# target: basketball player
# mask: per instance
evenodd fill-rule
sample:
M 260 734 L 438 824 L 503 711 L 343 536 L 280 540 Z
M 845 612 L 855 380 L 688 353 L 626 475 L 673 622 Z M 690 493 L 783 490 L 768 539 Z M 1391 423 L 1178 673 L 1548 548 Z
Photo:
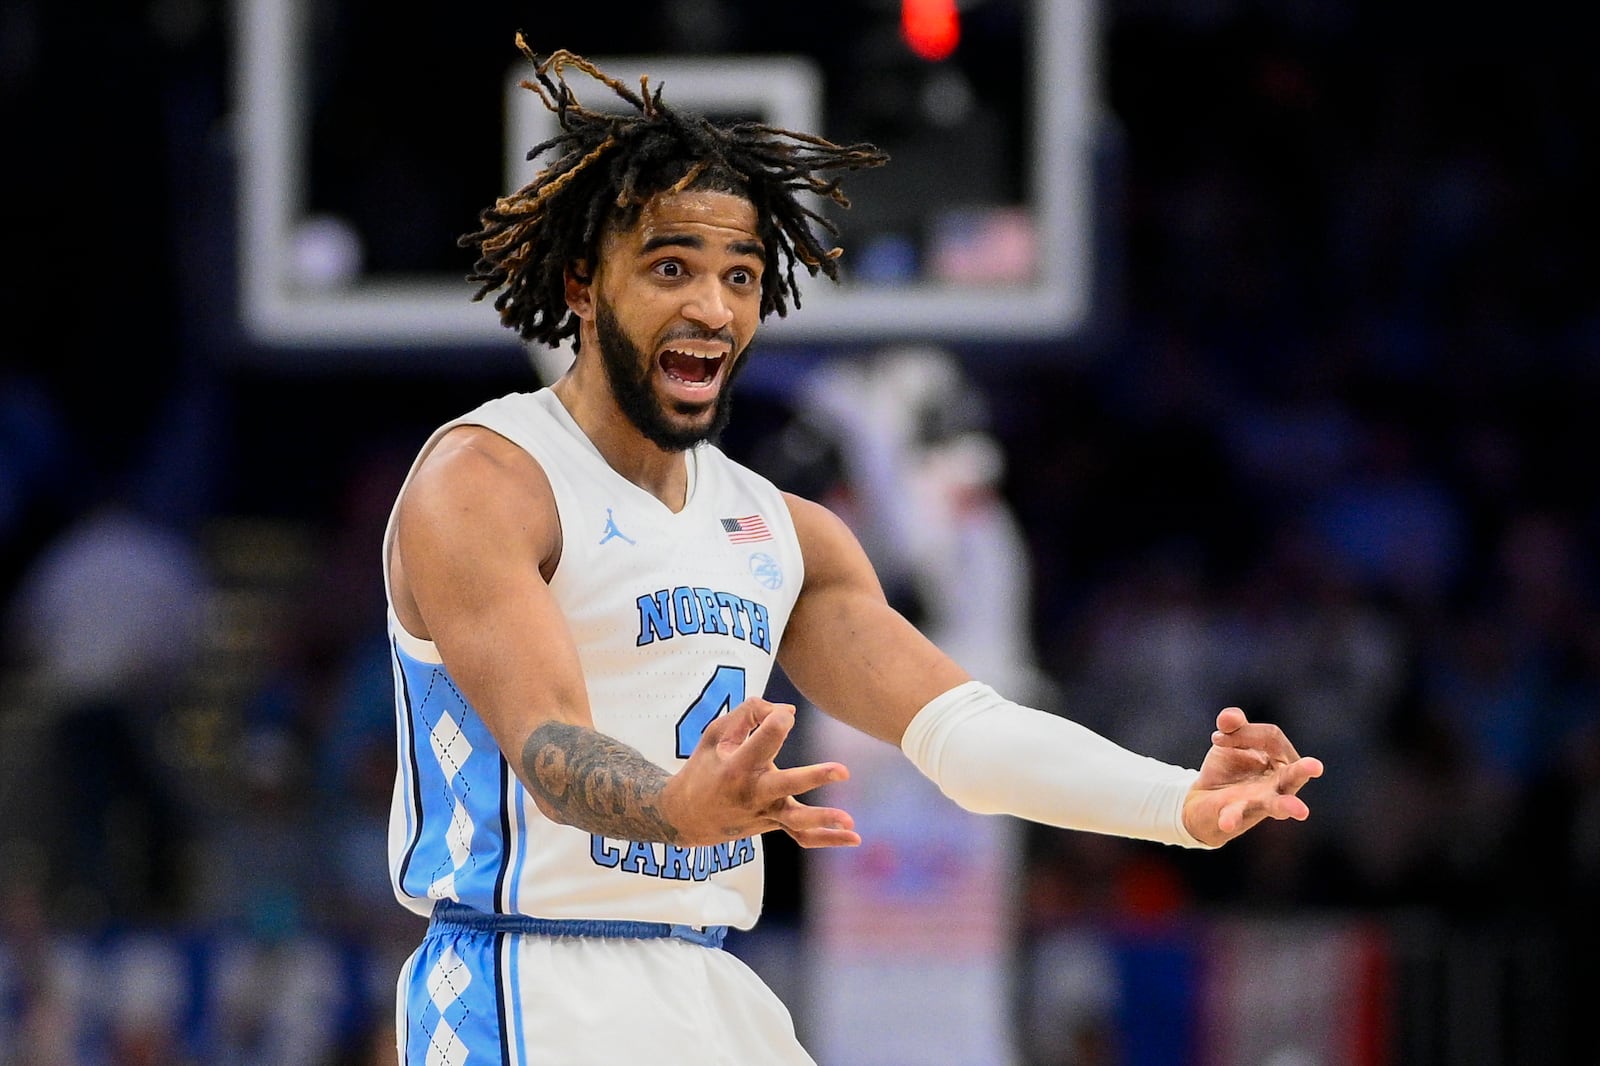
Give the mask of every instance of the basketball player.
M 400 1057 L 405 1064 L 809 1064 L 787 1010 L 744 963 L 719 948 L 728 927 L 752 927 L 762 901 L 762 833 L 781 829 L 806 848 L 858 845 L 850 813 L 798 798 L 848 773 L 838 762 L 778 767 L 795 708 L 761 699 L 775 661 L 816 707 L 903 752 L 955 802 L 971 810 L 1188 847 L 1216 847 L 1265 819 L 1305 819 L 1300 787 L 1323 770 L 1274 728 L 1224 709 L 1198 771 L 1135 755 L 1061 717 L 1016 705 L 965 672 L 889 607 L 864 552 L 839 518 L 730 461 L 711 442 L 728 417 L 730 389 L 761 319 L 799 305 L 795 265 L 836 280 L 836 251 L 817 236 L 833 228 L 799 199 L 814 193 L 844 204 L 838 173 L 885 163 L 879 151 L 750 123 L 722 127 L 673 109 L 645 84 L 638 93 L 566 51 L 540 58 L 517 38 L 537 77 L 524 84 L 558 115 L 560 134 L 532 151 L 549 162 L 530 184 L 481 213 L 481 228 L 461 240 L 479 253 L 473 278 L 523 340 L 551 345 L 576 337 L 577 360 L 553 387 L 496 398 L 440 428 L 424 445 L 402 488 L 383 542 L 397 693 L 399 765 L 390 836 L 392 881 L 400 902 L 432 920 L 399 979 Z M 594 79 L 632 106 L 625 116 L 584 109 L 564 79 L 574 69 Z

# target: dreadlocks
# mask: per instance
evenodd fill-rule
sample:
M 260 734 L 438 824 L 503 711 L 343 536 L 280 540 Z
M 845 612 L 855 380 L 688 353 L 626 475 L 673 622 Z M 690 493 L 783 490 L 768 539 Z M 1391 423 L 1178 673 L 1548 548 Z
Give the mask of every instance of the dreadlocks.
M 760 314 L 786 315 L 789 302 L 801 306 L 794 264 L 837 281 L 840 247 L 824 248 L 811 223 L 837 238 L 837 227 L 801 202 L 797 193 L 806 191 L 848 208 L 838 177 L 823 177 L 826 173 L 875 167 L 887 162 L 887 155 L 868 143 L 840 146 L 822 138 L 750 122 L 722 125 L 669 108 L 644 76 L 637 94 L 577 54 L 562 50 L 540 60 L 518 32 L 515 44 L 534 65 L 537 81 L 522 81 L 557 117 L 562 132 L 530 149 L 527 160 L 551 151 L 554 160 L 528 184 L 479 213 L 480 229 L 459 238 L 461 247 L 476 247 L 479 256 L 467 280 L 480 283 L 474 301 L 502 288 L 494 303 L 503 325 L 516 330 L 523 339 L 553 345 L 577 332 L 577 321 L 565 303 L 564 272 L 573 261 L 597 262 L 599 242 L 610 224 L 630 226 L 651 196 L 695 188 L 745 196 L 754 205 L 765 252 Z M 604 113 L 583 108 L 564 79 L 569 66 L 608 86 L 634 113 Z

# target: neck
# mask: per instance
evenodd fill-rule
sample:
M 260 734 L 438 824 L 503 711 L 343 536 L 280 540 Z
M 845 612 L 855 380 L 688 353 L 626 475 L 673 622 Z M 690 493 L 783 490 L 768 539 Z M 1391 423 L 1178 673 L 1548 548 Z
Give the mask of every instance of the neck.
M 612 469 L 629 481 L 657 498 L 675 514 L 686 505 L 688 481 L 684 452 L 664 450 L 641 434 L 618 406 L 600 368 L 580 358 L 567 373 L 551 387 L 553 392 Z

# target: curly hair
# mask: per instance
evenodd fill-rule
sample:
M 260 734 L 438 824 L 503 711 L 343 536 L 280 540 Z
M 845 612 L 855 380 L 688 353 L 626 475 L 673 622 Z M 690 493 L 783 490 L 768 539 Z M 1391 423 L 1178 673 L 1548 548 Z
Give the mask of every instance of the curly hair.
M 889 157 L 872 144 L 839 145 L 822 138 L 747 121 L 724 124 L 669 108 L 645 76 L 637 94 L 581 56 L 561 49 L 541 59 L 518 32 L 515 44 L 533 64 L 537 81 L 522 81 L 557 117 L 561 133 L 527 152 L 530 161 L 550 151 L 553 160 L 529 183 L 479 213 L 480 228 L 459 238 L 459 246 L 477 249 L 478 257 L 468 281 L 481 283 L 474 301 L 502 289 L 493 303 L 503 324 L 526 340 L 554 345 L 577 332 L 578 324 L 565 301 L 565 271 L 574 261 L 595 262 L 608 226 L 632 226 L 645 204 L 657 194 L 695 189 L 735 193 L 753 203 L 765 252 L 760 315 L 786 315 L 789 305 L 800 306 L 795 263 L 837 282 L 840 247 L 825 247 L 812 223 L 835 239 L 839 232 L 832 222 L 801 202 L 799 193 L 810 193 L 848 208 L 837 172 L 881 166 Z M 611 113 L 583 108 L 563 77 L 570 66 L 607 86 L 634 110 Z

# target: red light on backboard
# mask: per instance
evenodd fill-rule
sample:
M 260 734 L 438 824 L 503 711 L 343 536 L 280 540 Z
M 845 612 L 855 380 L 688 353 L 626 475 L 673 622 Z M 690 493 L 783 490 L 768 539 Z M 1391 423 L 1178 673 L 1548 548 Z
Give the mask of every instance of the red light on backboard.
M 901 33 L 907 44 L 920 58 L 930 61 L 940 61 L 949 57 L 955 50 L 960 36 L 959 18 L 955 0 L 902 0 L 901 13 Z

